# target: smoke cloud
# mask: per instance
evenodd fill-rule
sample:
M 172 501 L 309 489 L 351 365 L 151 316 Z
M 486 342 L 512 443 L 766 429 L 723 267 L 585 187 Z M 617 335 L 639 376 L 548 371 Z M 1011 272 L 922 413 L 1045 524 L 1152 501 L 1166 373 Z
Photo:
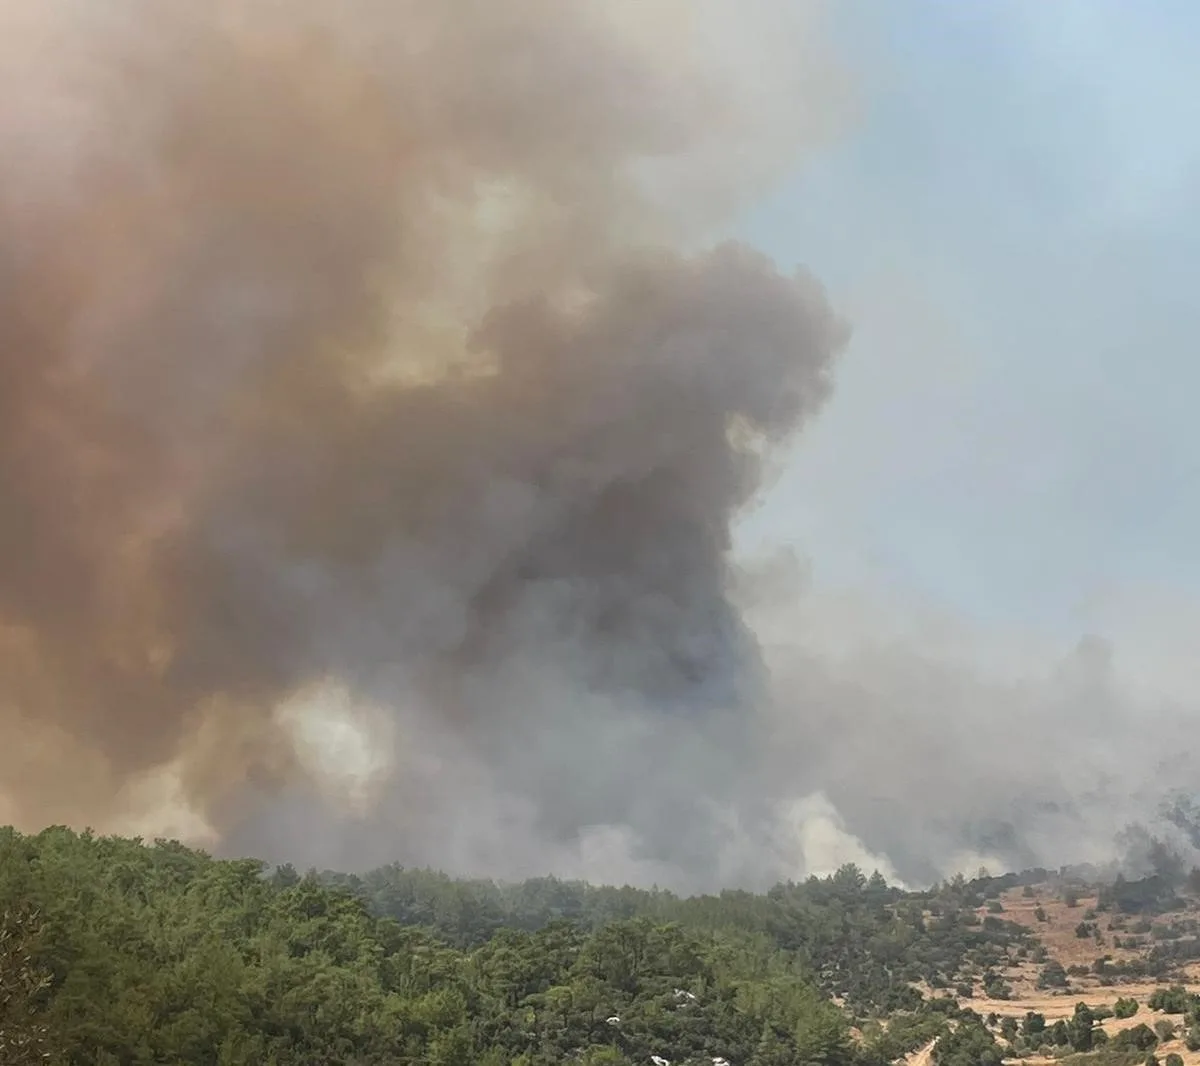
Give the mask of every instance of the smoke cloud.
M 584 2 L 312 3 L 52 3 L 3 8 L 3 173 L 0 182 L 0 689 L 7 743 L 0 770 L 18 821 L 115 823 L 169 797 L 227 841 L 265 842 L 264 821 L 322 791 L 389 817 L 383 848 L 418 853 L 474 804 L 523 811 L 535 839 L 571 840 L 583 825 L 636 825 L 651 850 L 706 851 L 708 830 L 677 788 L 711 756 L 712 729 L 725 729 L 736 753 L 758 744 L 746 710 L 763 684 L 754 642 L 728 598 L 730 521 L 757 491 L 761 452 L 792 435 L 823 401 L 845 330 L 810 277 L 785 277 L 752 249 L 705 241 L 739 199 L 828 124 L 837 84 L 821 85 L 808 17 L 762 5 L 734 27 L 713 4 Z M 756 61 L 781 25 L 796 46 L 751 79 L 736 74 L 740 38 Z
M 1114 747 L 1073 736 L 1081 715 L 1109 705 L 1117 733 L 1134 720 L 1095 645 L 1045 675 L 1000 681 L 921 642 L 863 643 L 874 614 L 831 611 L 791 569 L 748 572 L 734 562 L 731 530 L 760 492 L 768 465 L 825 403 L 849 330 L 809 275 L 786 276 L 753 249 L 718 239 L 740 205 L 843 126 L 851 100 L 815 4 L 686 0 L 343 0 L 44 2 L 0 5 L 0 660 L 0 816 L 28 827 L 60 822 L 187 838 L 225 850 L 346 868 L 397 859 L 507 877 L 547 872 L 699 889 L 797 875 L 853 861 L 914 882 L 973 864 L 1056 863 L 1105 851 L 1122 819 L 1157 808 L 1160 779 L 1130 800 Z M 848 618 L 852 651 L 835 639 Z

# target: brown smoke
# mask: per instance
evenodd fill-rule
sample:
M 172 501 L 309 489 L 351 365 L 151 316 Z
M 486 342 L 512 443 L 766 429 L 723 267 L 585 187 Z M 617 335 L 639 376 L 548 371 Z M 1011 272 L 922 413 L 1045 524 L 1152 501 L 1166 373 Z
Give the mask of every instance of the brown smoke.
M 0 7 L 0 713 L 0 783 L 20 822 L 108 822 L 129 807 L 132 783 L 159 765 L 178 764 L 191 805 L 229 825 L 248 780 L 260 791 L 292 786 L 303 771 L 276 710 L 298 693 L 330 680 L 378 704 L 415 700 L 421 716 L 463 736 L 535 729 L 511 676 L 515 665 L 569 679 L 564 704 L 604 693 L 651 708 L 734 706 L 754 681 L 755 651 L 726 595 L 730 522 L 757 490 L 762 449 L 789 436 L 821 402 L 843 331 L 810 278 L 781 276 L 766 259 L 737 244 L 687 251 L 735 203 L 739 170 L 755 185 L 818 127 L 811 99 L 778 100 L 710 60 L 704 4 L 603 0 L 411 0 L 12 2 Z M 798 74 L 781 84 L 799 92 L 816 79 L 809 56 L 792 55 Z

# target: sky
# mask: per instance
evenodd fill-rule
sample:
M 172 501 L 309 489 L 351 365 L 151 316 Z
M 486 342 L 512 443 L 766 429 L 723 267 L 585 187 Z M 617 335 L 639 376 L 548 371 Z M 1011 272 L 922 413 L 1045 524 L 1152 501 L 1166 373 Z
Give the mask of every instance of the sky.
M 1200 315 L 1192 280 L 1200 236 L 1197 196 L 1200 102 L 1189 43 L 1200 28 L 1200 8 L 1183 2 L 931 0 L 845 0 L 834 6 L 836 39 L 856 82 L 858 110 L 853 128 L 745 219 L 744 234 L 786 264 L 803 262 L 821 278 L 855 330 L 838 373 L 835 398 L 804 437 L 761 508 L 740 531 L 746 546 L 790 544 L 809 561 L 818 587 L 870 586 L 980 624 L 1020 629 L 1062 642 L 1127 626 L 1133 611 L 1149 626 L 1166 613 L 1189 613 L 1200 592 L 1200 486 L 1192 408 L 1200 377 L 1194 346 Z

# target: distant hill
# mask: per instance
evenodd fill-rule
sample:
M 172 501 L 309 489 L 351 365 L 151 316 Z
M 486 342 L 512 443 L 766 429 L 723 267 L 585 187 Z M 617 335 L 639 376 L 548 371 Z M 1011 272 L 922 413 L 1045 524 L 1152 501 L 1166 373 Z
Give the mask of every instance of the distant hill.
M 31 837 L 0 829 L 0 1063 L 136 1066 L 140 1064 L 538 1066 L 567 1062 L 737 1066 L 881 1066 L 910 1056 L 913 1066 L 950 1066 L 1075 1057 L 1075 1066 L 1139 1066 L 1149 1055 L 1178 1056 L 1168 1066 L 1200 1066 L 1200 1017 L 1194 992 L 1200 954 L 1198 878 L 1177 874 L 1088 884 L 1077 870 L 952 880 L 924 892 L 904 892 L 852 866 L 760 894 L 738 891 L 695 897 L 542 878 L 510 886 L 391 865 L 361 876 L 267 868 L 254 860 L 222 861 L 175 843 L 102 838 L 58 828 Z

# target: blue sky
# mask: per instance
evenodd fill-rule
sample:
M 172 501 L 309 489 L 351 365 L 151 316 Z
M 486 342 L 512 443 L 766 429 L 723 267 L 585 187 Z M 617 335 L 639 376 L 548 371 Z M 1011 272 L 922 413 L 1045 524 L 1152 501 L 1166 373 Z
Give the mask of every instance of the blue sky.
M 811 559 L 820 584 L 872 586 L 979 620 L 1069 635 L 1102 628 L 1112 603 L 1160 589 L 1200 599 L 1200 427 L 1192 419 L 1200 394 L 1200 301 L 1195 293 L 1200 241 L 1200 71 L 1194 69 L 1200 5 L 1177 0 L 839 0 L 834 6 L 838 44 L 856 79 L 862 109 L 854 128 L 745 219 L 744 234 L 786 264 L 804 264 L 818 274 L 854 325 L 855 336 L 839 370 L 836 396 L 809 430 L 760 511 L 743 528 L 748 544 L 791 543 Z

